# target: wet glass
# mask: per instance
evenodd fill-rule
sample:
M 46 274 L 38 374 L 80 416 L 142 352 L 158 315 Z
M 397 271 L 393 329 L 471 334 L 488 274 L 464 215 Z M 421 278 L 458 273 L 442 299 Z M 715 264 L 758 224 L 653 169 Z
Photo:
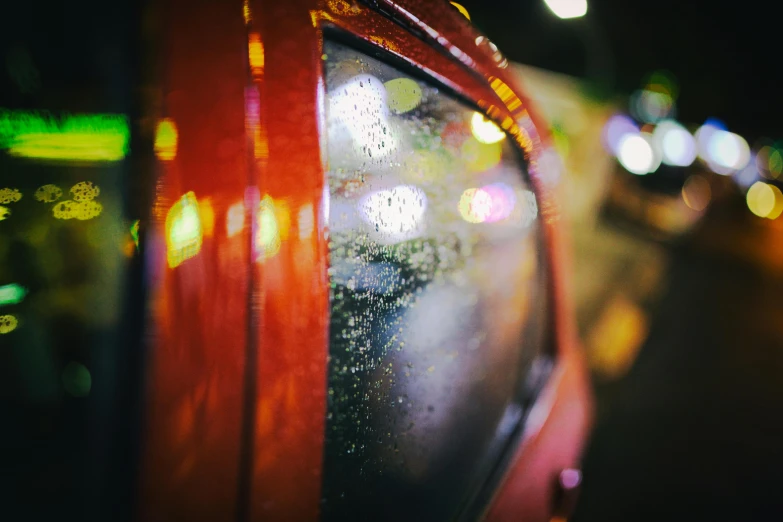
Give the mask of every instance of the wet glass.
M 452 520 L 461 514 L 492 473 L 523 419 L 534 365 L 546 358 L 546 281 L 537 203 L 518 149 L 500 129 L 473 108 L 433 85 L 345 45 L 325 42 L 327 158 L 331 303 L 329 373 L 323 511 L 326 520 Z
M 8 520 L 120 520 L 128 517 L 134 452 L 134 421 L 138 379 L 140 299 L 132 307 L 127 299 L 138 294 L 140 265 L 132 229 L 136 217 L 129 210 L 130 169 L 129 164 L 133 86 L 132 25 L 137 18 L 130 2 L 57 2 L 45 0 L 34 4 L 20 2 L 4 5 L 0 34 L 0 425 L 0 506 Z

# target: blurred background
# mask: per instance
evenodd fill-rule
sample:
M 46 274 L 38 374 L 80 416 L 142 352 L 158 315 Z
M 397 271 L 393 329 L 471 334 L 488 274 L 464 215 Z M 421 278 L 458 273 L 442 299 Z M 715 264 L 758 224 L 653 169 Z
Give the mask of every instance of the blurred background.
M 592 370 L 597 400 L 596 425 L 586 457 L 582 492 L 574 521 L 651 520 L 783 520 L 779 470 L 783 464 L 783 425 L 778 414 L 783 406 L 783 140 L 781 100 L 783 69 L 779 32 L 783 8 L 762 2 L 579 0 L 463 0 L 459 7 L 503 52 L 552 128 L 554 141 L 566 167 L 559 186 L 573 240 L 575 293 L 580 331 Z

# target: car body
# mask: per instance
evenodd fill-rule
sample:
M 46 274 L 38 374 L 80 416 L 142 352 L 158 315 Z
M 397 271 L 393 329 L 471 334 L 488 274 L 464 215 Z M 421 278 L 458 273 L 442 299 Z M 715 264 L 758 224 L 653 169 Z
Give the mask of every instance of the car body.
M 20 503 L 54 494 L 51 508 L 97 520 L 303 520 L 387 517 L 384 509 L 409 511 L 409 519 L 549 520 L 562 504 L 561 471 L 576 468 L 589 425 L 591 405 L 585 368 L 575 332 L 567 282 L 567 244 L 550 187 L 558 177 L 544 125 L 506 72 L 503 55 L 446 2 L 316 0 L 224 2 L 171 0 L 129 12 L 143 29 L 134 59 L 130 85 L 119 96 L 128 101 L 128 155 L 62 158 L 69 141 L 50 151 L 28 133 L 36 148 L 23 149 L 19 111 L 6 116 L 16 140 L 8 147 L 9 169 L 27 176 L 31 165 L 67 165 L 62 172 L 41 168 L 49 183 L 34 191 L 39 204 L 50 204 L 64 242 L 57 258 L 70 259 L 91 289 L 80 295 L 90 321 L 61 345 L 84 343 L 84 352 L 52 359 L 65 387 L 41 415 L 56 425 L 40 439 L 74 456 L 55 466 L 58 479 L 42 489 L 40 466 L 27 468 L 18 484 Z M 406 237 L 369 243 L 374 256 L 361 269 L 393 274 L 395 286 L 420 276 L 419 272 L 402 273 L 408 258 L 429 247 L 417 234 L 443 229 L 467 242 L 464 230 L 495 246 L 459 257 L 459 263 L 479 263 L 479 274 L 433 293 L 425 282 L 409 290 L 356 291 L 356 272 L 342 276 L 337 240 L 336 206 L 355 184 L 331 184 L 352 146 L 334 147 L 337 129 L 368 147 L 398 147 L 389 139 L 376 137 L 378 114 L 357 128 L 354 111 L 389 92 L 360 90 L 384 72 L 402 75 L 406 87 L 433 102 L 425 115 L 402 121 L 400 105 L 383 117 L 399 126 L 388 132 L 434 139 L 433 151 L 447 141 L 441 131 L 418 132 L 421 122 L 481 113 L 503 131 L 504 173 L 518 195 L 532 194 L 530 220 L 499 238 L 471 227 L 478 221 L 494 222 L 494 209 L 478 218 L 471 209 L 457 222 L 457 200 L 438 222 L 392 221 L 386 237 Z M 345 314 L 345 321 L 368 320 L 364 335 L 377 344 L 394 318 L 404 337 L 421 313 L 404 314 L 400 304 L 412 295 L 432 319 L 423 331 L 454 318 L 450 304 L 466 302 L 466 321 L 482 312 L 490 341 L 476 340 L 477 358 L 461 347 L 425 369 L 428 354 L 372 356 L 341 372 L 335 365 L 337 291 L 376 303 Z M 360 233 L 345 236 L 345 249 L 363 242 L 390 221 L 384 203 L 412 213 L 410 199 L 425 193 L 410 181 L 393 181 L 406 171 L 378 151 L 374 165 L 397 173 L 374 177 L 364 165 L 372 189 L 357 188 Z M 541 286 L 540 303 L 511 283 L 492 279 L 487 267 L 522 278 L 513 256 L 502 256 L 507 236 L 533 249 L 512 251 L 535 260 L 533 284 Z M 17 325 L 5 336 L 20 354 L 31 342 L 29 330 L 39 316 L 37 331 L 55 333 L 53 314 L 36 309 L 19 309 Z M 528 352 L 516 347 L 525 317 L 514 315 L 521 302 L 543 326 L 540 339 Z M 509 371 L 506 395 L 493 396 L 503 362 L 528 353 L 523 374 Z M 378 439 L 370 462 L 352 457 L 349 436 L 369 438 Z M 21 268 L 13 277 L 29 290 L 29 306 L 52 302 Z M 498 355 L 481 377 L 471 362 L 445 374 L 445 360 L 482 361 L 485 352 Z M 332 397 L 358 386 L 372 405 L 339 406 Z M 11 390 L 7 402 L 30 427 L 41 420 Z M 515 412 L 508 422 L 492 416 L 483 432 L 468 436 L 481 421 L 484 404 L 494 413 Z M 438 484 L 458 484 L 457 498 L 436 506 Z M 491 189 L 458 188 L 474 209 Z M 396 406 L 410 401 L 402 417 L 416 420 L 397 432 Z M 380 462 L 400 452 L 410 454 L 390 473 Z M 27 430 L 9 435 L 9 447 L 26 447 Z M 403 372 L 416 381 L 405 389 L 423 403 L 398 393 Z M 438 193 L 451 194 L 457 185 L 434 180 Z M 488 450 L 472 459 L 472 440 L 481 440 Z M 65 201 L 56 193 L 80 178 Z M 362 85 L 349 94 L 346 71 Z M 97 137 L 91 133 L 83 144 L 94 153 Z M 380 213 L 373 232 L 366 209 Z M 450 440 L 456 441 L 435 460 L 429 458 Z M 449 259 L 451 247 L 437 250 L 438 259 Z M 447 422 L 428 420 L 445 409 Z M 458 323 L 449 343 L 461 343 Z M 466 374 L 464 388 L 450 388 L 461 376 Z M 26 246 L 37 260 L 46 251 Z M 115 125 L 111 118 L 87 126 Z M 437 385 L 437 401 L 425 406 Z M 379 378 L 379 364 L 391 368 Z M 50 341 L 35 341 L 50 351 Z

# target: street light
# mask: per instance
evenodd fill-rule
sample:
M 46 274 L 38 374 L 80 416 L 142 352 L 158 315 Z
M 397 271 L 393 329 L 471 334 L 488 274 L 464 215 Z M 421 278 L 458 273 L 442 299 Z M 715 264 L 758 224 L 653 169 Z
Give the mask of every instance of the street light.
M 569 19 L 583 17 L 587 12 L 587 0 L 544 0 L 549 9 L 558 17 L 562 19 Z

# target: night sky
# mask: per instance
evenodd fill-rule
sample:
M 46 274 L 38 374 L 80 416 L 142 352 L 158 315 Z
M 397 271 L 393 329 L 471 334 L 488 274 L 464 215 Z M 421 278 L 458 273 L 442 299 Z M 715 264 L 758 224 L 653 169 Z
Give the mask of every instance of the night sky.
M 780 3 L 755 1 L 735 2 L 700 0 L 588 0 L 588 15 L 583 19 L 559 20 L 548 9 L 542 0 L 463 0 L 475 25 L 492 39 L 511 60 L 581 77 L 601 78 L 614 94 L 621 95 L 642 87 L 647 74 L 658 69 L 670 70 L 679 81 L 678 118 L 686 124 L 701 124 L 706 118 L 714 117 L 724 121 L 730 130 L 743 134 L 752 143 L 759 138 L 783 139 L 783 7 Z

